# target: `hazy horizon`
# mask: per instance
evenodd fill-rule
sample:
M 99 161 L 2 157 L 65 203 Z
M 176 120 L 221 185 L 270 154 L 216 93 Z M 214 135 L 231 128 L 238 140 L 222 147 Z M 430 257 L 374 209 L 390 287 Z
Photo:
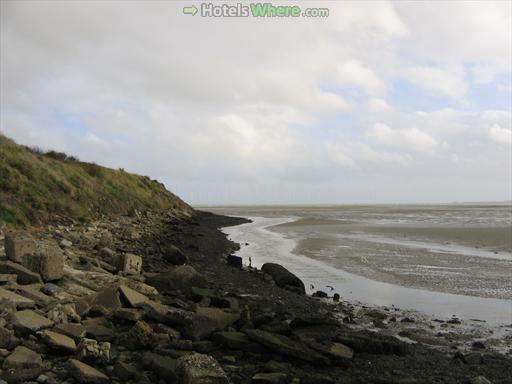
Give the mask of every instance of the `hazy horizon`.
M 193 205 L 424 204 L 512 201 L 512 2 L 485 2 L 459 1 L 433 2 L 352 1 L 276 2 L 271 3 L 329 8 L 329 17 L 305 18 L 205 17 L 183 13 L 183 7 L 205 3 L 200 1 L 147 2 L 26 0 L 0 2 L 0 131 L 22 144 L 63 151 L 83 160 L 150 176 Z M 214 4 L 237 4 L 227 1 Z

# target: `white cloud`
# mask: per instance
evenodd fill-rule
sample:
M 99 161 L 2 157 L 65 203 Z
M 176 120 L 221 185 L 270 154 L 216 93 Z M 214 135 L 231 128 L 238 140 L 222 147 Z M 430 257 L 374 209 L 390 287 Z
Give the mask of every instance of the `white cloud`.
M 494 124 L 489 128 L 488 132 L 491 139 L 497 143 L 508 144 L 512 143 L 512 130 L 507 128 L 504 128 L 498 125 L 499 124 Z
M 434 91 L 456 99 L 462 99 L 466 94 L 469 86 L 465 83 L 463 71 L 450 71 L 439 68 L 431 67 L 419 66 L 406 69 L 404 75 L 410 82 L 428 90 Z
M 435 173 L 433 180 L 448 192 L 455 179 L 467 174 L 467 185 L 485 185 L 480 181 L 491 179 L 506 186 L 502 170 L 510 155 L 507 146 L 493 144 L 508 141 L 512 114 L 503 107 L 503 97 L 509 97 L 501 73 L 510 74 L 510 20 L 510 4 L 482 2 L 417 3 L 377 1 L 304 2 L 304 6 L 327 6 L 331 11 L 328 19 L 208 19 L 183 15 L 180 2 L 127 2 L 120 8 L 117 1 L 46 1 L 0 2 L 0 130 L 24 143 L 63 150 L 84 159 L 147 174 L 165 181 L 170 188 L 195 201 L 224 202 L 242 198 L 240 192 L 247 192 L 247 203 L 307 196 L 319 200 L 310 190 L 311 186 L 332 183 L 323 199 L 336 200 L 347 179 L 358 180 L 359 189 L 342 196 L 347 201 L 359 201 L 362 189 L 387 191 L 389 196 L 401 196 L 388 177 L 399 180 L 418 175 L 422 182 Z M 497 94 L 485 94 L 485 103 L 471 99 L 475 82 L 488 83 Z M 416 88 L 410 97 L 398 79 L 406 78 Z M 499 200 L 508 186 L 480 196 Z M 455 166 L 472 163 L 471 173 Z M 425 201 L 434 191 L 421 187 Z M 452 168 L 443 165 L 452 158 L 457 159 Z M 305 186 L 296 191 L 296 182 Z M 451 201 L 464 198 L 450 195 Z M 445 96 L 452 98 L 445 107 Z
M 386 100 L 378 98 L 370 98 L 368 102 L 369 109 L 375 112 L 388 112 L 392 111 L 392 109 L 390 105 L 386 102 Z
M 369 94 L 382 94 L 385 90 L 385 84 L 373 71 L 356 60 L 348 60 L 338 66 L 337 71 L 337 81 L 341 84 L 355 85 L 361 87 Z
M 376 123 L 372 128 L 366 131 L 366 137 L 372 140 L 388 146 L 405 148 L 411 150 L 428 152 L 438 147 L 438 143 L 433 137 L 422 131 L 416 128 L 404 129 L 394 129 L 383 123 Z

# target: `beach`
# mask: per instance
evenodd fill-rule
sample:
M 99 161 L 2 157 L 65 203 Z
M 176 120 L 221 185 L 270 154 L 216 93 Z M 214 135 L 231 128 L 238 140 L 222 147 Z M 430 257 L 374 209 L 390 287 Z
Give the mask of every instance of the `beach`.
M 452 316 L 483 320 L 491 324 L 512 324 L 512 284 L 510 280 L 512 274 L 510 205 L 484 206 L 453 206 L 391 206 L 305 207 L 242 207 L 213 210 L 220 213 L 250 217 L 254 223 L 224 229 L 231 238 L 243 245 L 239 253 L 247 263 L 250 256 L 254 267 L 270 261 L 282 263 L 304 280 L 310 294 L 319 289 L 329 292 L 332 286 L 343 298 L 371 305 L 384 305 L 419 311 L 427 315 L 448 318 Z

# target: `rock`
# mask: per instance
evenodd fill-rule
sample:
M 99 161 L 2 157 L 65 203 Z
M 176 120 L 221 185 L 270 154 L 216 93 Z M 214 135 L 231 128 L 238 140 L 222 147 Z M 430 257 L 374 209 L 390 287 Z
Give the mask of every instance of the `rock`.
M 109 327 L 100 323 L 95 322 L 85 323 L 84 325 L 86 329 L 86 336 L 93 339 L 100 341 L 110 341 L 114 339 L 115 335 L 113 330 Z
M 285 288 L 301 294 L 305 294 L 305 288 L 303 282 L 299 278 L 282 266 L 278 264 L 272 263 L 266 263 L 262 266 L 261 270 L 266 273 L 272 276 L 272 278 L 279 287 Z
M 25 232 L 15 232 L 6 234 L 4 239 L 5 249 L 6 255 L 8 259 L 16 263 L 23 263 L 24 257 L 35 252 L 37 247 L 34 239 L 29 233 Z
M 0 274 L 0 282 L 1 284 L 10 283 L 15 283 L 17 280 L 17 275 L 15 274 Z
M 130 330 L 128 333 L 128 341 L 132 343 L 137 346 L 145 347 L 149 347 L 155 345 L 157 340 L 156 336 L 153 330 L 146 322 L 142 321 L 138 321 Z
M 60 247 L 64 249 L 72 247 L 73 243 L 71 241 L 64 239 L 62 239 L 60 243 L 59 242 Z
M 38 377 L 41 373 L 43 369 L 43 364 L 41 355 L 23 346 L 18 346 L 4 361 L 2 367 L 4 371 L 2 377 L 6 379 L 9 382 L 13 382 L 26 381 Z
M 116 258 L 116 252 L 113 250 L 107 247 L 105 247 L 100 249 L 99 253 L 102 258 L 107 259 L 109 263 L 114 263 Z
M 108 247 L 112 247 L 113 243 L 114 243 L 112 234 L 108 229 L 107 231 L 106 229 L 101 231 L 100 238 L 98 244 L 99 247 L 102 248 Z
M 340 295 L 337 293 L 336 292 L 333 296 L 333 301 L 335 302 L 339 302 L 340 300 Z
M 130 380 L 135 379 L 139 376 L 139 370 L 133 365 L 119 360 L 115 363 L 114 367 L 114 371 L 116 376 L 124 382 L 126 382 Z
M 145 303 L 149 301 L 148 297 L 122 284 L 119 288 L 119 292 L 120 292 L 122 297 L 131 307 L 135 308 L 139 308 Z
M 122 307 L 118 290 L 118 287 L 114 285 L 115 286 L 108 287 L 93 295 L 87 298 L 92 311 L 97 311 L 101 313 L 110 315 L 116 310 Z
M 13 286 L 12 289 L 15 289 L 19 293 L 24 296 L 30 299 L 35 301 L 38 306 L 42 307 L 46 307 L 55 302 L 56 300 L 40 291 L 40 284 L 35 284 L 31 285 L 21 285 Z
M 46 283 L 41 289 L 42 292 L 47 295 L 50 296 L 54 297 L 63 291 L 63 289 L 56 285 L 52 283 Z
M 227 257 L 227 261 L 228 265 L 233 266 L 231 267 L 240 268 L 240 270 L 243 266 L 243 261 L 242 257 L 237 256 L 233 255 L 228 255 Z
M 177 247 L 171 244 L 167 245 L 163 251 L 163 259 L 170 263 L 170 264 L 177 265 L 181 265 L 188 264 L 189 261 L 187 256 Z
M 475 341 L 474 343 L 473 341 L 472 348 L 474 349 L 478 349 L 476 350 L 481 349 L 479 350 L 483 349 L 486 349 L 486 347 L 484 343 L 485 342 L 479 341 Z
M 77 356 L 84 360 L 97 362 L 105 364 L 109 363 L 111 359 L 111 344 L 108 342 L 99 342 L 93 339 L 83 338 L 80 342 L 77 348 L 78 351 Z
M 268 348 L 284 355 L 290 356 L 298 359 L 314 363 L 319 363 L 325 365 L 329 365 L 329 360 L 325 357 L 316 352 L 305 345 L 280 334 L 275 334 L 260 330 L 249 330 L 245 332 L 249 338 L 263 345 Z
M 206 318 L 212 321 L 216 326 L 216 330 L 219 331 L 223 330 L 230 326 L 236 322 L 240 319 L 240 313 L 229 313 L 217 308 L 204 308 L 200 307 L 195 311 L 198 316 Z
M 287 375 L 284 373 L 259 373 L 255 375 L 252 378 L 251 382 L 254 384 L 286 384 L 287 382 Z
M 129 274 L 140 274 L 142 270 L 142 259 L 140 256 L 128 253 L 126 254 L 118 256 L 117 264 L 117 268 L 122 272 Z
M 382 336 L 378 338 L 368 335 L 348 335 L 338 336 L 336 341 L 340 342 L 357 352 L 361 352 L 373 354 L 394 354 L 400 356 L 405 356 L 408 352 L 408 345 L 395 339 L 396 338 Z
M 210 299 L 210 300 L 216 298 L 218 295 L 216 291 L 212 289 L 195 287 L 191 287 L 192 299 L 195 301 L 199 301 L 205 298 Z
M 0 300 L 6 300 L 12 302 L 16 307 L 21 309 L 32 308 L 36 305 L 34 301 L 30 299 L 12 292 L 0 287 Z
M 206 278 L 195 270 L 192 266 L 185 265 L 183 266 L 179 266 L 168 272 L 164 272 L 148 278 L 147 283 L 155 287 L 160 291 L 179 290 L 187 296 L 192 298 L 191 287 L 207 288 Z
M 37 382 L 41 384 L 45 383 L 49 383 L 50 381 L 49 377 L 43 374 L 42 374 L 37 377 Z
M 64 323 L 70 321 L 75 322 L 79 322 L 81 319 L 80 315 L 77 313 L 76 304 L 74 303 L 70 303 L 66 304 L 58 304 L 51 309 L 47 313 L 47 317 L 52 320 L 56 323 Z
M 44 282 L 61 279 L 63 277 L 64 257 L 61 249 L 55 244 L 49 243 L 47 244 L 42 244 L 35 253 L 25 256 L 23 265 L 33 272 L 39 273 Z
M 70 323 L 63 323 L 55 326 L 53 329 L 55 331 L 72 338 L 76 341 L 79 341 L 86 336 L 86 329 L 82 324 Z
M 77 350 L 76 342 L 71 338 L 67 336 L 60 333 L 54 332 L 49 330 L 45 330 L 42 334 L 42 338 L 50 347 L 61 350 L 73 353 Z
M 116 319 L 128 322 L 136 322 L 144 317 L 144 311 L 139 309 L 131 308 L 120 308 L 114 312 L 114 316 Z
M 177 371 L 181 384 L 229 384 L 229 380 L 219 364 L 214 358 L 208 355 L 194 353 L 179 358 L 177 364 Z
M 257 343 L 252 341 L 247 335 L 241 332 L 219 332 L 212 335 L 212 340 L 226 348 L 230 349 L 239 350 L 247 352 L 260 353 L 264 351 L 264 349 L 261 345 Z
M 471 379 L 470 380 L 470 384 L 492 384 L 492 382 L 485 377 L 483 376 L 478 376 Z
M 348 347 L 343 344 L 334 342 L 331 345 L 326 348 L 326 352 L 329 357 L 335 362 L 342 362 L 345 360 L 352 359 L 354 354 L 352 349 Z
M 225 312 L 217 308 L 208 308 L 198 307 L 196 313 L 196 314 L 192 316 L 190 323 L 184 328 L 184 334 L 191 339 L 196 341 L 208 338 L 214 332 L 223 330 L 234 323 L 239 320 L 240 316 L 239 314 Z
M 0 273 L 11 274 L 17 274 L 17 280 L 18 284 L 28 284 L 43 283 L 40 275 L 28 269 L 22 265 L 11 261 L 7 261 L 5 262 L 0 262 Z
M 74 379 L 80 383 L 99 383 L 106 382 L 110 379 L 106 375 L 94 368 L 80 361 L 71 358 L 68 362 L 68 372 Z
M 32 310 L 23 310 L 15 313 L 12 318 L 12 322 L 15 327 L 25 332 L 36 332 L 48 328 L 52 327 L 54 323 L 45 317 Z
M 176 372 L 177 366 L 177 361 L 169 356 L 163 356 L 150 352 L 146 352 L 143 357 L 143 364 L 147 369 L 151 369 L 157 377 L 169 383 L 173 383 L 177 382 L 177 376 Z
M 10 349 L 11 349 L 18 345 L 19 345 L 19 339 L 15 337 L 14 332 L 14 331 L 7 329 L 3 327 L 0 327 L 0 348 L 5 349 L 3 348 Z
M 325 292 L 320 290 L 317 291 L 312 294 L 312 297 L 323 298 L 327 298 L 328 296 L 329 295 Z

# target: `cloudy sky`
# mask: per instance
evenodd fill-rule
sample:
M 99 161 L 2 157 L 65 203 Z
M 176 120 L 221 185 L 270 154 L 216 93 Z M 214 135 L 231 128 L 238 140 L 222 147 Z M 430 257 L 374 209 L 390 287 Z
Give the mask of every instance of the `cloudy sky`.
M 329 7 L 329 18 L 207 18 L 182 14 L 183 6 L 201 2 L 165 1 L 5 1 L 1 1 L 0 130 L 20 143 L 65 151 L 85 160 L 144 174 L 163 181 L 167 187 L 194 204 L 289 203 L 392 203 L 512 200 L 512 2 L 469 1 L 441 2 L 300 2 L 301 6 Z

